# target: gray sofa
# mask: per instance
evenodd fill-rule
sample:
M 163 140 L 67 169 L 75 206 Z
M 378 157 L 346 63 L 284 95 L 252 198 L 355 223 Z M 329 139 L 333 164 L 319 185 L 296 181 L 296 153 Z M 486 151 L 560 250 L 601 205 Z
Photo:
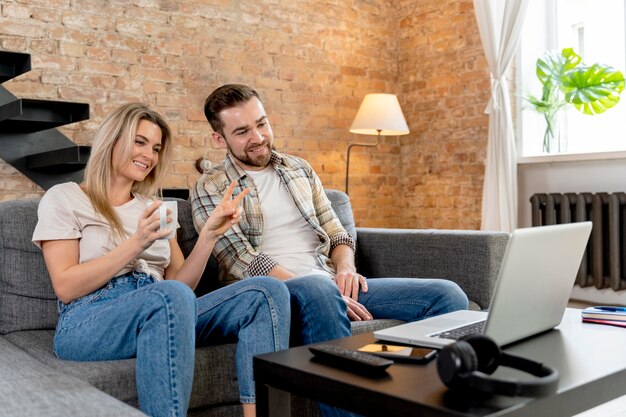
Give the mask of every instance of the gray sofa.
M 57 316 L 56 301 L 41 253 L 31 242 L 31 235 L 37 220 L 37 199 L 0 202 L 0 364 L 0 416 L 69 416 L 74 415 L 107 416 L 144 415 L 136 409 L 137 399 L 134 376 L 135 359 L 101 362 L 76 362 L 57 359 L 51 349 Z M 350 233 L 357 236 L 357 264 L 360 272 L 367 277 L 393 276 L 448 278 L 458 282 L 468 295 L 474 308 L 483 308 L 487 306 L 509 234 L 470 231 L 400 230 L 355 228 L 349 199 L 343 192 L 328 190 L 333 206 Z M 225 344 L 197 348 L 193 390 L 189 416 L 239 416 L 240 410 L 234 362 L 235 344 Z M 192 223 L 189 202 L 179 200 L 179 241 L 185 255 L 189 252 L 197 236 Z M 212 261 L 205 272 L 205 276 L 196 292 L 202 294 L 215 288 L 217 265 Z M 362 333 L 397 323 L 388 319 L 353 324 L 353 332 Z M 316 415 L 315 405 L 307 401 L 296 399 L 292 403 L 294 416 Z

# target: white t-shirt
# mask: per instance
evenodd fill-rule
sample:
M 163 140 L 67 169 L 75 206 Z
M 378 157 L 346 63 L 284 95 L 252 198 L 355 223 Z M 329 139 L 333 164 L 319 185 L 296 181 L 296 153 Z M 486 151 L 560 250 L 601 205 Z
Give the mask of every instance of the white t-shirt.
M 270 165 L 261 171 L 245 171 L 255 183 L 263 213 L 263 231 L 260 250 L 274 259 L 281 265 L 298 276 L 313 274 L 322 274 L 332 276 L 320 266 L 320 262 L 317 256 L 316 249 L 320 244 L 320 238 L 300 212 L 286 186 L 281 182 L 277 172 Z
M 41 241 L 52 240 L 79 239 L 79 262 L 84 263 L 102 256 L 114 249 L 117 245 L 111 240 L 110 227 L 103 217 L 96 213 L 88 197 L 77 183 L 69 182 L 53 186 L 47 191 L 41 200 L 38 209 L 38 221 L 32 237 L 33 242 L 41 248 Z M 121 275 L 134 270 L 142 270 L 147 267 L 147 273 L 162 281 L 165 269 L 170 263 L 170 248 L 167 240 L 157 240 L 146 250 L 115 275 Z M 136 194 L 132 200 L 120 206 L 114 208 L 122 223 L 124 230 L 129 237 L 135 233 L 140 214 L 154 201 Z

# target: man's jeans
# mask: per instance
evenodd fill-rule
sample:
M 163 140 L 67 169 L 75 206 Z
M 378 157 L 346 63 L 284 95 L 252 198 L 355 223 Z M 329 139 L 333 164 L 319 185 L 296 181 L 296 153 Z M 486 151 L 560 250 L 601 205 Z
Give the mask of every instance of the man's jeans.
M 308 275 L 303 277 L 294 278 L 284 281 L 289 291 L 291 298 L 291 309 L 292 319 L 291 338 L 294 345 L 303 345 L 322 342 L 343 337 L 351 336 L 351 325 L 346 313 L 346 306 L 334 282 L 323 275 Z
M 185 284 L 175 281 L 154 282 L 153 278 L 141 272 L 132 272 L 113 279 L 104 287 L 67 305 L 60 302 L 60 315 L 55 337 L 54 348 L 58 358 L 82 361 L 114 360 L 136 357 L 136 379 L 140 409 L 151 416 L 186 416 L 194 371 L 195 345 L 238 341 L 236 357 L 241 402 L 254 402 L 255 392 L 252 371 L 252 355 L 288 348 L 290 320 L 289 292 L 282 282 L 270 277 L 253 277 L 217 290 L 197 299 L 192 290 Z
M 454 311 L 468 308 L 468 298 L 458 285 L 451 281 L 440 279 L 392 278 L 373 278 L 367 280 L 369 291 L 359 293 L 358 300 L 372 315 L 376 319 L 395 319 L 409 322 L 423 319 Z

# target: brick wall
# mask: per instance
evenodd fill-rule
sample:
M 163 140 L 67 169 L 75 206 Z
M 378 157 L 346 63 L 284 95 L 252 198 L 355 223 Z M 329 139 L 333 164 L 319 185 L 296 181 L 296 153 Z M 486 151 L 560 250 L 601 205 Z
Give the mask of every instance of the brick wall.
M 326 187 L 344 189 L 346 144 L 374 139 L 347 132 L 364 94 L 371 92 L 391 92 L 399 95 L 412 134 L 402 137 L 385 137 L 377 148 L 355 148 L 351 159 L 350 190 L 358 226 L 477 228 L 480 220 L 480 201 L 487 119 L 482 112 L 488 96 L 488 79 L 472 8 L 472 1 L 312 0 L 235 2 L 220 0 L 150 0 L 138 2 L 86 0 L 4 1 L 0 4 L 0 49 L 31 53 L 34 70 L 2 85 L 18 97 L 85 102 L 91 105 L 91 119 L 60 130 L 80 144 L 88 144 L 96 127 L 110 110 L 127 101 L 144 101 L 160 111 L 172 125 L 177 145 L 175 162 L 167 187 L 188 188 L 198 179 L 193 164 L 201 156 L 218 163 L 224 152 L 212 146 L 209 127 L 202 114 L 202 104 L 207 94 L 222 83 L 239 82 L 255 86 L 263 96 L 279 150 L 308 158 Z M 42 190 L 4 162 L 0 160 L 0 200 L 43 194 Z
M 489 74 L 476 24 L 472 1 L 426 0 L 407 2 L 402 9 L 400 23 L 399 83 L 403 92 L 403 106 L 412 131 L 410 137 L 403 137 L 401 146 L 405 213 L 403 219 L 405 227 L 478 229 L 480 225 L 482 190 L 488 121 L 484 111 L 489 98 Z

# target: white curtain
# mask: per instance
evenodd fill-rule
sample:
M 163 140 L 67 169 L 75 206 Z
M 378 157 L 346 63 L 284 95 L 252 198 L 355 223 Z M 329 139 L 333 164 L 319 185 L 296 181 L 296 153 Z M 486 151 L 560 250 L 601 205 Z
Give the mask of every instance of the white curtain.
M 517 222 L 518 203 L 516 149 L 507 79 L 505 74 L 518 46 L 521 30 L 529 0 L 473 0 L 477 23 L 491 74 L 491 98 L 485 111 L 489 116 L 488 145 L 483 191 L 481 229 L 486 230 L 497 230 L 509 232 L 516 228 Z

